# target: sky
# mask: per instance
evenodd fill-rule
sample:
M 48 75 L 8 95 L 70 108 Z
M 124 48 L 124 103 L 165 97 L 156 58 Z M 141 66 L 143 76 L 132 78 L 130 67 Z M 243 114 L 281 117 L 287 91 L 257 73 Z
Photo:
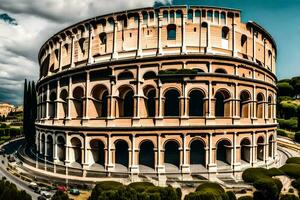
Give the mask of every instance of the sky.
M 24 79 L 26 79 L 38 81 L 39 68 L 37 60 L 38 51 L 41 46 L 47 39 L 60 30 L 79 21 L 92 17 L 112 12 L 149 6 L 153 6 L 156 0 L 52 0 L 0 0 L 0 15 L 6 13 L 11 17 L 16 19 L 18 25 L 13 25 L 0 20 L 0 102 L 6 102 L 18 105 L 22 104 Z M 298 15 L 300 12 L 300 0 L 195 0 L 159 0 L 163 3 L 168 3 L 176 5 L 202 5 L 228 7 L 242 10 L 242 20 L 245 22 L 250 21 L 254 21 L 261 25 L 272 35 L 276 42 L 278 50 L 277 61 L 277 75 L 278 79 L 289 78 L 295 76 L 300 76 L 300 64 L 298 60 L 300 53 L 297 46 L 300 46 L 300 19 Z

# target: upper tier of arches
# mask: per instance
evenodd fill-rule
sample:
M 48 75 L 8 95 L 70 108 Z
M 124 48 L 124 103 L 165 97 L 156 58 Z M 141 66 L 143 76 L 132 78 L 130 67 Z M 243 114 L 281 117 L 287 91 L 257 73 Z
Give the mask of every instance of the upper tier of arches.
M 117 59 L 119 60 L 137 57 L 143 57 L 174 54 L 194 54 L 198 53 L 203 54 L 210 54 L 210 53 L 234 57 L 251 61 L 267 69 L 271 72 L 275 74 L 276 49 L 276 44 L 270 35 L 260 26 L 254 22 L 242 23 L 240 17 L 240 11 L 236 10 L 228 9 L 205 7 L 190 7 L 178 6 L 180 7 L 156 8 L 158 9 L 147 8 L 112 14 L 93 18 L 79 23 L 67 28 L 53 36 L 44 44 L 39 53 L 40 71 L 41 78 L 66 70 L 88 64 L 94 64 Z

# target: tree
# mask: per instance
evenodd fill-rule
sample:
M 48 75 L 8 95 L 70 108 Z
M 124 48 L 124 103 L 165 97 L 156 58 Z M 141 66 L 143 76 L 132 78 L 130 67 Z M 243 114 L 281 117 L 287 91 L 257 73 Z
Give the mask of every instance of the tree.
M 293 97 L 294 91 L 294 90 L 293 86 L 288 83 L 289 82 L 279 82 L 278 84 L 277 82 L 278 92 L 278 96 L 288 96 Z
M 69 200 L 68 194 L 67 194 L 62 191 L 58 191 L 52 196 L 51 200 Z

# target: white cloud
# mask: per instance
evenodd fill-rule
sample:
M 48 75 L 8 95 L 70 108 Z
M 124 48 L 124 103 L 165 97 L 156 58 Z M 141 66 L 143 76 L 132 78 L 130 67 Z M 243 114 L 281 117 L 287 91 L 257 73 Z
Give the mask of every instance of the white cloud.
M 39 68 L 37 58 L 39 49 L 44 42 L 55 33 L 71 24 L 91 17 L 124 10 L 150 6 L 154 5 L 155 0 L 110 0 L 109 2 L 106 0 L 34 0 L 18 0 L 18 2 L 10 0 L 0 0 L 0 13 L 8 13 L 11 17 L 15 18 L 18 24 L 17 26 L 10 25 L 0 20 L 0 102 L 8 102 L 21 105 L 22 101 L 23 83 L 25 78 L 33 80 L 38 80 Z M 169 0 L 160 1 L 165 3 Z

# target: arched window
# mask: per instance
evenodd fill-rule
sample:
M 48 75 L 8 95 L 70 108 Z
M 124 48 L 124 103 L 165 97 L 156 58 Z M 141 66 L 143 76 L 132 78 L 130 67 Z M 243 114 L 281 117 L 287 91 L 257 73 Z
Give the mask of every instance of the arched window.
M 227 27 L 223 27 L 222 30 L 222 48 L 227 49 L 228 49 L 229 45 L 228 39 L 229 37 L 229 28 Z
M 244 140 L 243 138 L 240 144 L 241 148 L 241 152 L 240 154 L 241 160 L 246 162 L 250 163 L 251 148 L 251 144 L 248 138 L 244 138 Z
M 139 160 L 140 170 L 143 170 L 144 167 L 149 168 L 149 167 L 153 169 L 154 169 L 155 165 L 154 144 L 150 141 L 145 141 L 143 142 L 142 142 L 139 149 L 140 149 L 139 156 Z
M 260 160 L 264 160 L 264 144 L 265 146 L 264 142 L 264 139 L 261 135 L 257 140 L 257 159 Z
M 189 98 L 189 116 L 203 116 L 204 114 L 203 110 L 204 96 L 202 92 L 198 90 L 194 90 L 190 93 Z
M 216 11 L 214 13 L 214 22 L 218 24 L 219 22 L 219 13 L 220 12 Z
M 182 17 L 182 11 L 181 10 L 177 10 L 176 13 L 176 17 L 177 19 L 181 19 Z
M 93 165 L 92 166 L 100 168 L 98 167 L 101 167 L 103 169 L 105 161 L 105 153 L 103 141 L 94 139 L 90 141 L 90 151 L 92 156 L 91 157 Z
M 272 113 L 272 98 L 270 95 L 268 98 L 268 118 L 273 118 Z
M 249 117 L 250 107 L 250 96 L 248 92 L 247 91 L 243 91 L 240 95 L 240 117 L 243 118 L 247 118 Z
M 134 94 L 132 90 L 131 90 L 127 92 L 124 97 L 123 104 L 123 116 L 126 117 L 133 117 L 134 103 L 133 96 Z
M 81 168 L 82 158 L 82 151 L 81 146 L 82 148 L 82 144 L 80 140 L 80 139 L 74 137 L 74 138 L 71 139 L 71 140 L 70 157 L 71 158 L 69 158 L 71 162 L 73 167 L 78 166 L 76 167 L 80 166 Z
M 243 54 L 247 54 L 247 37 L 244 33 L 241 37 L 241 45 L 242 49 L 241 49 Z
M 63 113 L 63 117 L 65 118 L 67 114 L 67 100 L 68 94 L 67 90 L 63 89 L 65 90 L 62 90 L 60 94 L 60 98 L 63 102 L 62 101 Z
M 170 10 L 170 19 L 173 20 L 174 20 L 175 16 L 175 13 L 173 9 L 171 12 Z
M 129 163 L 129 158 L 128 145 L 126 141 L 122 140 L 118 140 L 115 144 L 115 158 L 116 168 L 122 170 L 122 169 L 127 171 L 127 170 Z
M 165 93 L 164 114 L 166 116 L 179 116 L 179 96 L 180 96 L 178 91 L 173 89 L 170 90 Z
M 211 21 L 212 23 L 213 17 L 213 12 L 214 11 L 210 10 L 208 11 L 207 12 L 207 17 L 208 21 Z
M 50 95 L 49 110 L 49 118 L 53 119 L 55 116 L 56 111 L 55 107 L 56 93 L 57 92 L 52 92 Z
M 166 171 L 170 171 L 175 168 L 175 169 L 179 167 L 180 163 L 180 155 L 179 146 L 177 142 L 173 141 L 169 141 L 165 144 L 164 149 L 165 149 L 164 154 L 164 158 L 166 169 Z
M 167 20 L 168 18 L 168 11 L 163 11 L 163 18 Z
M 83 104 L 82 99 L 84 95 L 84 91 L 82 87 L 76 87 L 73 91 L 73 98 L 74 98 L 73 100 L 75 108 L 75 113 L 77 118 L 78 118 L 82 117 L 83 113 Z
M 257 118 L 263 118 L 263 101 L 264 97 L 263 99 L 263 94 L 261 93 L 260 92 L 257 96 L 256 111 Z
M 132 73 L 130 71 L 126 71 L 121 73 L 118 75 L 118 80 L 134 79 L 132 78 L 134 78 Z
M 150 90 L 147 94 L 147 109 L 148 117 L 154 117 L 155 115 L 155 108 L 156 110 L 155 101 L 156 93 L 155 89 Z
M 106 44 L 107 42 L 107 34 L 104 32 L 103 32 L 99 34 L 99 39 L 100 37 L 101 44 Z
M 191 142 L 190 149 L 190 164 L 193 165 L 201 165 L 205 166 L 206 162 L 205 164 L 205 144 L 200 140 L 195 140 Z
M 230 96 L 228 92 L 224 90 L 220 90 L 222 91 L 218 91 L 215 96 L 215 115 L 216 117 L 220 117 L 229 116 L 230 112 L 230 102 L 228 100 Z
M 224 140 L 219 141 L 217 145 L 217 163 L 218 165 L 231 164 L 231 147 L 230 149 L 231 144 L 228 140 L 222 139 Z
M 201 11 L 200 10 L 196 10 L 195 13 L 195 17 L 196 17 L 200 18 L 201 16 Z
M 148 22 L 148 13 L 144 11 L 142 15 L 143 15 L 143 22 L 146 23 Z
M 59 160 L 60 161 L 64 162 L 65 160 L 65 140 L 62 136 L 58 136 L 57 139 L 57 156 Z
M 191 10 L 188 10 L 188 20 L 193 20 L 193 10 L 189 9 Z
M 156 73 L 152 71 L 148 71 L 150 72 L 146 72 L 143 76 L 143 79 L 146 80 L 152 79 L 156 78 Z
M 226 23 L 226 16 L 225 12 L 222 12 L 221 15 L 221 23 L 224 24 Z
M 92 105 L 91 105 L 89 114 L 92 118 L 99 117 L 107 117 L 107 99 L 108 93 L 107 88 L 103 85 L 96 85 L 92 90 L 92 97 L 93 97 L 92 101 Z
M 215 73 L 223 74 L 227 74 L 226 70 L 222 69 L 223 68 L 219 68 L 215 70 Z
M 176 40 L 176 25 L 172 24 L 171 24 L 167 26 L 167 39 L 170 40 Z

